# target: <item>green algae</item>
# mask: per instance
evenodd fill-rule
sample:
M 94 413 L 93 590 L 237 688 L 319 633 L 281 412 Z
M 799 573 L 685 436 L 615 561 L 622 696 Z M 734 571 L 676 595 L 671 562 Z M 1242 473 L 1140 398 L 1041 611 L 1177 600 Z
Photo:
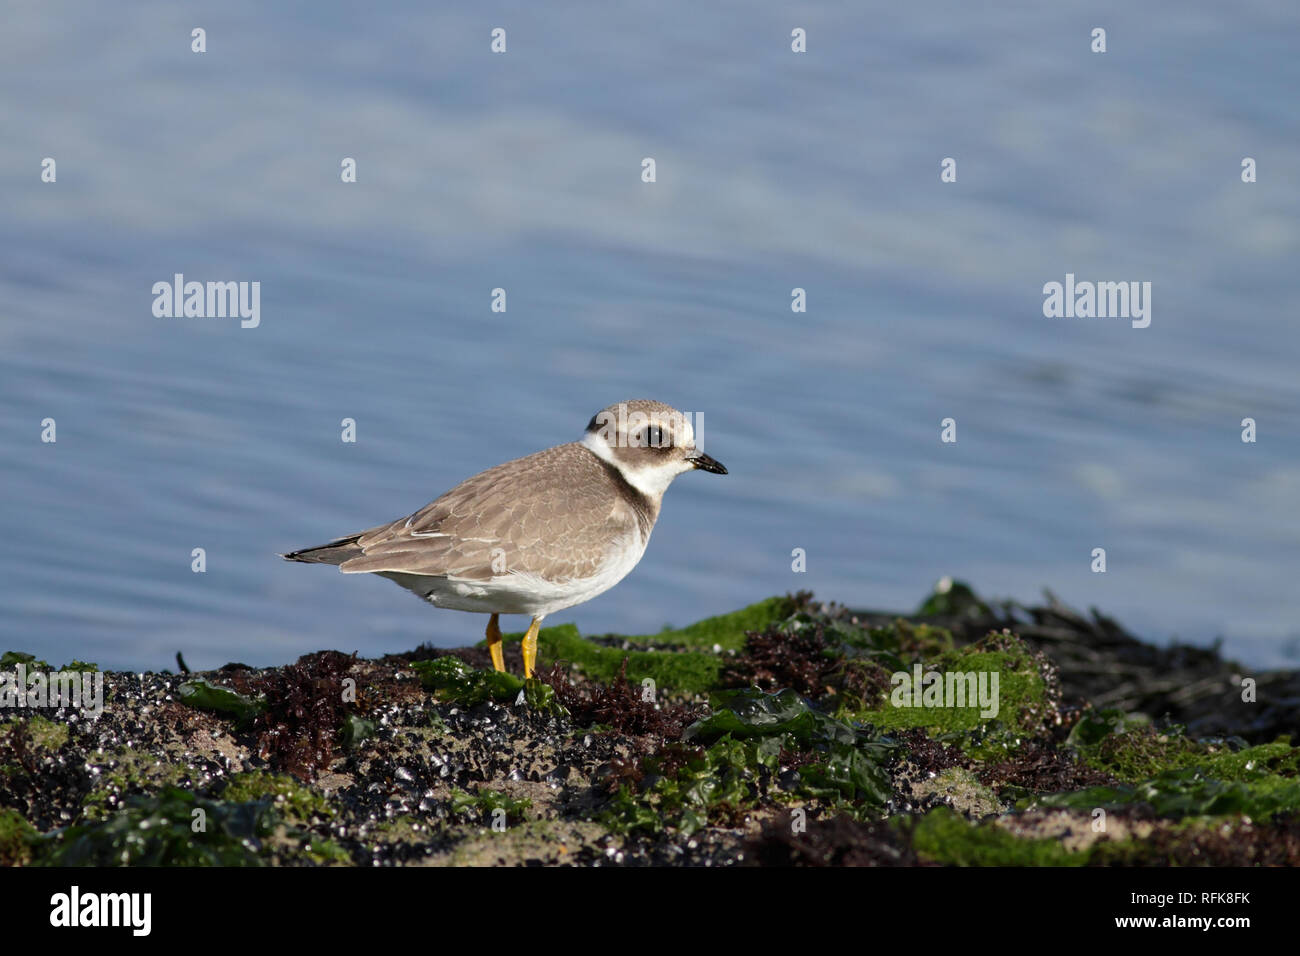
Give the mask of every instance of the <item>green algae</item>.
M 1150 718 L 1144 714 L 1136 713 L 1130 714 L 1118 709 L 1110 708 L 1094 711 L 1087 711 L 1079 719 L 1066 739 L 1066 746 L 1085 748 L 1094 746 L 1112 735 L 1123 735 L 1132 731 L 1150 727 L 1151 723 Z
M 126 796 L 119 810 L 98 820 L 91 820 L 47 834 L 37 842 L 34 863 L 46 866 L 253 866 L 296 863 L 320 865 L 351 862 L 347 853 L 336 843 L 283 822 L 280 807 L 293 812 L 295 804 L 307 800 L 301 793 L 289 799 L 269 788 L 265 796 L 241 801 L 202 797 L 181 787 L 163 786 L 156 794 Z M 240 782 L 235 789 L 258 790 L 260 786 L 249 779 Z
M 35 714 L 23 721 L 15 724 L 13 730 L 26 736 L 27 742 L 32 749 L 39 752 L 57 752 L 69 741 L 69 730 L 66 724 L 50 720 L 39 714 Z
M 681 629 L 667 629 L 658 633 L 626 638 L 633 643 L 651 643 L 701 649 L 739 650 L 743 648 L 747 632 L 762 631 L 786 619 L 796 610 L 797 601 L 790 597 L 772 597 L 733 612 L 704 619 Z
M 345 718 L 340 731 L 340 739 L 343 746 L 346 750 L 352 750 L 365 740 L 373 736 L 377 730 L 376 721 L 350 713 Z
M 554 688 L 549 684 L 534 678 L 530 678 L 524 682 L 524 699 L 526 704 L 536 712 L 554 717 L 560 717 L 564 718 L 570 716 L 568 709 L 561 703 Z
M 999 720 L 989 720 L 973 730 L 965 731 L 929 732 L 936 741 L 956 747 L 972 760 L 986 764 L 992 764 L 1015 760 L 1022 751 L 1028 737 L 1032 736 Z
M 974 590 L 965 582 L 945 577 L 938 582 L 932 592 L 922 602 L 915 613 L 919 617 L 970 617 L 982 619 L 991 615 L 991 608 L 978 597 Z
M 40 835 L 17 810 L 10 809 L 0 809 L 0 866 L 20 866 L 31 862 Z
M 492 826 L 498 818 L 498 813 L 503 813 L 505 822 L 510 824 L 523 822 L 526 818 L 526 813 L 532 806 L 532 801 L 527 798 L 513 798 L 506 794 L 489 789 L 482 789 L 473 794 L 454 787 L 451 792 L 451 809 L 453 813 L 467 815 L 486 826 Z
M 806 700 L 789 690 L 768 694 L 753 688 L 716 694 L 716 712 L 685 729 L 684 740 L 706 742 L 723 739 L 764 741 L 765 749 L 759 752 L 765 756 L 771 749 L 814 756 L 802 765 L 797 793 L 852 806 L 856 812 L 874 813 L 886 804 L 892 793 L 890 777 L 883 767 L 896 749 L 895 741 L 880 737 L 872 727 L 853 726 L 815 710 Z
M 1254 865 L 1260 862 L 1284 863 L 1286 850 L 1275 847 L 1277 839 L 1288 839 L 1284 832 L 1268 826 L 1256 827 L 1236 816 L 1188 817 L 1180 820 L 1158 819 L 1120 825 L 1117 837 L 1095 829 L 1091 815 L 1080 812 L 1070 821 L 1042 818 L 1024 825 L 1019 817 L 995 817 L 972 823 L 944 806 L 913 822 L 902 818 L 890 822 L 906 831 L 919 858 L 925 862 L 957 866 L 1154 866 Z M 1059 835 L 1042 837 L 1029 835 L 1047 823 L 1045 830 Z
M 539 647 L 546 662 L 565 661 L 578 665 L 589 679 L 603 683 L 611 683 L 619 676 L 624 659 L 628 662 L 626 675 L 629 682 L 638 683 L 650 678 L 659 689 L 698 693 L 717 686 L 722 667 L 722 659 L 711 652 L 685 651 L 626 651 L 616 648 L 601 646 L 581 637 L 576 627 L 570 624 L 542 630 L 539 635 Z
M 285 863 L 303 862 L 320 866 L 343 865 L 351 865 L 353 861 L 349 853 L 333 840 L 308 832 L 280 827 L 276 831 L 270 845 L 274 856 L 286 856 Z
M 401 814 L 389 819 L 379 821 L 370 828 L 371 834 L 385 843 L 404 844 L 428 843 L 431 834 L 438 828 L 428 820 L 409 814 Z
M 25 652 L 11 650 L 0 654 L 0 670 L 11 670 L 21 663 L 28 672 L 38 671 L 48 671 L 52 670 L 47 661 L 35 659 L 35 655 Z
M 520 698 L 521 691 L 525 704 L 539 713 L 555 717 L 568 717 L 568 712 L 558 699 L 553 688 L 548 684 L 536 679 L 521 679 L 507 672 L 485 669 L 474 669 L 457 657 L 449 655 L 430 660 L 414 662 L 411 666 L 419 676 L 423 687 L 436 693 L 440 700 L 465 706 L 472 706 L 491 700 L 501 703 L 512 703 Z M 436 713 L 432 719 L 433 725 L 446 729 Z
M 109 754 L 97 756 L 94 762 L 98 770 L 94 778 L 93 786 L 83 799 L 81 808 L 81 822 L 101 822 L 118 810 L 123 798 L 171 787 L 183 789 L 190 780 L 190 769 L 183 764 L 165 762 L 152 753 L 130 748 L 124 748 Z
M 894 654 L 898 666 L 892 669 L 902 669 L 905 662 L 933 657 L 955 649 L 955 641 L 951 631 L 936 625 L 914 623 L 904 618 L 899 618 L 888 624 L 866 629 L 856 629 L 857 633 L 840 624 L 832 633 L 843 633 L 845 644 L 850 647 L 856 647 L 868 652 L 874 651 L 879 656 Z
M 1089 810 L 1096 808 L 1115 809 L 1139 803 L 1148 804 L 1158 816 L 1175 819 L 1191 816 L 1244 815 L 1254 818 L 1265 818 L 1279 812 L 1300 810 L 1300 780 L 1272 774 L 1261 774 L 1248 780 L 1226 781 L 1210 777 L 1200 768 L 1190 767 L 1164 771 L 1150 779 L 1134 785 L 1098 786 L 1070 792 L 1042 795 L 1023 799 L 1016 805 L 1021 809 L 1059 808 Z
M 58 668 L 51 667 L 49 663 L 36 657 L 32 654 L 24 652 L 11 650 L 0 654 L 0 671 L 14 669 L 18 664 L 22 664 L 29 673 L 36 671 L 74 671 L 86 673 L 97 673 L 99 669 L 96 664 L 75 659 Z
M 727 614 L 705 619 L 683 628 L 624 638 L 633 644 L 662 646 L 664 651 L 626 650 L 606 646 L 583 637 L 575 625 L 570 624 L 540 629 L 538 637 L 539 654 L 545 662 L 564 661 L 579 665 L 587 678 L 608 684 L 618 676 L 624 660 L 628 660 L 627 679 L 635 683 L 650 679 L 661 689 L 701 694 L 717 687 L 723 664 L 717 652 L 738 651 L 744 647 L 747 633 L 766 629 L 788 618 L 798 607 L 797 599 L 789 597 L 772 597 Z M 520 643 L 522 632 L 503 636 L 506 643 Z
M 836 743 L 830 747 L 824 758 L 805 765 L 800 769 L 800 782 L 797 793 L 826 801 L 841 810 L 861 819 L 869 819 L 878 815 L 892 794 L 892 787 L 889 776 L 869 753 L 860 748 Z
M 524 681 L 508 672 L 474 669 L 455 656 L 448 655 L 430 660 L 414 662 L 411 666 L 417 673 L 424 688 L 435 692 L 441 700 L 466 706 L 472 706 L 490 700 L 505 702 L 513 701 L 524 688 Z
M 956 866 L 1079 866 L 1088 862 L 1087 854 L 1068 851 L 1059 840 L 1020 837 L 992 823 L 976 823 L 968 821 L 946 806 L 932 810 L 916 821 L 911 831 L 912 844 L 919 857 L 927 861 Z
M 1249 781 L 1272 776 L 1295 778 L 1300 775 L 1300 749 L 1291 745 L 1289 737 L 1283 737 L 1271 743 L 1262 744 L 1235 751 L 1220 744 L 1203 744 L 1207 749 L 1205 755 L 1195 760 L 1191 765 L 1203 769 L 1207 775 L 1226 781 Z
M 941 627 L 910 622 L 901 618 L 880 627 L 861 627 L 841 621 L 822 623 L 802 612 L 780 623 L 776 632 L 793 634 L 803 627 L 819 626 L 824 656 L 842 663 L 834 686 L 826 688 L 833 696 L 835 717 L 891 729 L 921 728 L 935 736 L 976 731 L 992 726 L 1005 728 L 1009 741 L 1035 735 L 1054 708 L 1044 674 L 1044 660 L 1010 632 L 992 633 L 977 643 L 957 649 L 952 633 Z M 993 674 L 997 676 L 997 713 L 986 716 L 977 700 L 941 701 L 918 707 L 904 691 L 916 678 L 918 664 L 923 681 L 933 680 L 931 674 L 950 676 L 966 690 L 968 683 L 956 681 L 956 674 L 984 675 L 990 689 Z M 918 703 L 932 701 L 924 686 L 916 696 Z
M 717 694 L 717 710 L 686 729 L 683 742 L 641 760 L 639 783 L 622 783 L 598 819 L 613 831 L 659 833 L 670 827 L 690 835 L 720 818 L 731 818 L 756 805 L 760 797 L 780 791 L 785 799 L 815 798 L 856 816 L 877 816 L 892 794 L 889 775 L 882 766 L 895 744 L 875 737 L 870 729 L 854 727 L 819 712 L 791 690 L 770 694 L 753 688 Z M 797 774 L 783 785 L 778 772 L 785 754 L 799 754 L 803 758 Z
M 197 678 L 182 683 L 178 689 L 178 698 L 182 704 L 198 709 L 233 717 L 240 725 L 247 725 L 268 708 L 265 698 L 253 698 L 203 679 Z
M 686 728 L 685 739 L 709 743 L 727 734 L 737 739 L 762 738 L 789 734 L 798 742 L 805 745 L 821 742 L 855 743 L 860 734 L 848 724 L 817 711 L 796 693 L 788 689 L 771 694 L 751 688 L 737 691 L 721 692 L 714 695 L 715 712 Z
M 156 795 L 126 797 L 123 809 L 101 821 L 77 825 L 51 834 L 38 863 L 54 866 L 261 866 L 263 841 L 273 835 L 274 817 L 270 799 L 244 803 L 229 803 L 201 798 L 189 791 L 166 786 Z
M 898 693 L 899 686 L 886 702 L 874 708 L 856 711 L 845 707 L 836 715 L 891 729 L 921 728 L 934 735 L 953 734 L 979 730 L 996 719 L 1012 738 L 1036 735 L 1049 708 L 1046 685 L 1037 660 L 1029 648 L 1016 638 L 998 635 L 999 643 L 1014 645 L 1004 649 L 992 650 L 982 641 L 959 650 L 947 651 L 922 663 L 922 673 L 997 675 L 997 715 L 985 717 L 978 702 L 966 706 L 944 703 L 939 706 L 908 706 L 906 697 Z
M 644 758 L 642 768 L 647 777 L 640 790 L 629 784 L 622 784 L 596 819 L 613 832 L 659 834 L 670 828 L 691 835 L 726 813 L 732 814 L 754 805 L 764 782 L 776 772 L 781 748 L 779 739 L 740 741 L 727 736 L 705 749 L 671 745 L 659 754 Z
M 1288 777 L 1300 776 L 1300 749 L 1291 745 L 1289 737 L 1249 747 L 1237 739 L 1196 741 L 1185 736 L 1180 727 L 1171 727 L 1161 732 L 1154 730 L 1144 718 L 1107 711 L 1082 731 L 1076 726 L 1065 743 L 1075 746 L 1086 765 L 1108 773 L 1125 783 L 1137 784 L 1167 770 L 1198 768 L 1208 777 L 1224 781 L 1246 781 L 1270 774 Z M 1101 732 L 1101 725 L 1111 728 L 1109 732 Z
M 1200 745 L 1176 731 L 1158 733 L 1147 726 L 1142 729 L 1104 737 L 1095 744 L 1078 746 L 1081 759 L 1088 766 L 1108 773 L 1126 783 L 1138 783 L 1165 770 L 1186 768 L 1205 762 L 1214 756 L 1213 749 Z
M 276 774 L 263 771 L 249 771 L 231 775 L 219 797 L 225 802 L 246 803 L 269 799 L 285 822 L 297 825 L 308 825 L 332 820 L 335 813 L 328 800 L 321 794 L 286 774 Z

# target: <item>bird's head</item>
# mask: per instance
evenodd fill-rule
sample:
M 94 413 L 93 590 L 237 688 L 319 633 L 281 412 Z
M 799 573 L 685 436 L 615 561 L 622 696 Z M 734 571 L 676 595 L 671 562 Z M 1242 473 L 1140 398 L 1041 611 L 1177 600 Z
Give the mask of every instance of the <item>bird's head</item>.
M 617 403 L 599 411 L 589 423 L 581 443 L 603 460 L 614 466 L 633 487 L 658 500 L 675 477 L 686 471 L 698 469 L 717 474 L 727 474 L 727 468 L 700 450 L 691 416 L 663 403 L 644 398 Z

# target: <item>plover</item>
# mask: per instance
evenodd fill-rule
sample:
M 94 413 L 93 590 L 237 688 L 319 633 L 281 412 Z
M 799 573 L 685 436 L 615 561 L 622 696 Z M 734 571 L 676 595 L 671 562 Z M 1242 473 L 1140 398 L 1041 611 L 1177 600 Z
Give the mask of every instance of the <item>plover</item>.
M 693 468 L 726 475 L 726 468 L 696 447 L 696 435 L 687 415 L 655 400 L 631 400 L 604 408 L 591 419 L 582 439 L 501 464 L 470 478 L 411 515 L 322 545 L 281 555 L 287 560 L 335 565 L 344 573 L 374 573 L 389 579 L 439 607 L 491 614 L 485 633 L 494 668 L 505 671 L 498 617 L 502 614 L 526 614 L 532 618 L 522 646 L 524 677 L 533 676 L 540 624 L 548 614 L 585 602 L 609 589 L 627 575 L 643 556 L 665 492 L 674 477 Z

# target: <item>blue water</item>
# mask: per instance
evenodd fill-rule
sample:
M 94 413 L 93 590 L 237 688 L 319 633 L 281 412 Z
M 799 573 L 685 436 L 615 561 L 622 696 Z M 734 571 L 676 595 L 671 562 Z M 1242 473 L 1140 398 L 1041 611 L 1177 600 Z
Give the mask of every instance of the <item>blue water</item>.
M 1300 11 L 1294 3 L 1006 4 L 923 3 L 849 10 L 834 4 L 666 4 L 615 11 L 584 5 L 479 4 L 466 11 L 229 2 L 214 6 L 45 4 L 10 9 L 0 40 L 0 541 L 0 646 L 139 669 L 168 667 L 179 649 L 192 667 L 279 663 L 324 646 L 369 654 L 478 640 L 483 617 L 430 609 L 386 581 L 282 562 L 276 554 L 407 514 L 476 470 L 577 436 L 595 410 L 624 398 L 651 396 L 704 416 L 707 448 L 732 474 L 683 476 L 671 489 L 646 557 L 626 581 L 588 604 L 552 617 L 591 632 L 650 632 L 801 587 L 850 605 L 911 609 L 941 574 L 966 578 L 983 594 L 1034 600 L 1045 586 L 1079 606 L 1094 604 L 1153 641 L 1213 642 L 1253 667 L 1295 664 L 1300 646 L 1296 577 L 1300 539 L 1299 121 Z M 190 279 L 260 281 L 262 320 L 154 318 L 151 286 L 180 272 Z M 1152 322 L 1044 318 L 1042 285 L 1077 278 L 1152 282 Z M 488 52 L 491 27 L 507 28 L 508 53 Z M 358 159 L 358 184 L 338 181 L 342 157 Z M 1088 51 L 1093 26 L 1108 29 L 1108 53 Z M 809 53 L 789 52 L 792 27 L 808 30 Z M 192 27 L 208 30 L 208 53 L 190 53 Z M 1242 157 L 1257 159 L 1259 182 L 1240 182 Z M 958 182 L 939 182 L 939 161 L 957 159 Z M 940 443 L 940 420 L 957 419 L 958 442 Z M 658 182 L 640 182 L 642 157 L 656 158 Z M 1107 549 L 1107 573 L 1090 572 L 1092 548 Z M 357 420 L 358 442 L 340 442 L 341 419 Z M 57 183 L 39 181 L 43 157 L 56 158 Z M 790 311 L 792 288 L 807 289 L 808 312 Z M 1257 419 L 1258 442 L 1240 441 L 1242 418 Z M 508 312 L 489 310 L 496 286 L 508 290 Z M 207 573 L 191 572 L 191 549 L 206 549 Z M 806 549 L 807 573 L 791 572 L 792 549 Z M 40 442 L 44 418 L 57 421 L 57 443 Z

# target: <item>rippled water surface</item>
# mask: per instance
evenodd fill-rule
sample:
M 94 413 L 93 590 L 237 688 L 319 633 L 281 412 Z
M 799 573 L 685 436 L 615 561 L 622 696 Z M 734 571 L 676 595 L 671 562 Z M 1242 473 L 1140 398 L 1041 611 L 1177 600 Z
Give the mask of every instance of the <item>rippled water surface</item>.
M 278 663 L 325 646 L 371 654 L 479 639 L 484 618 L 427 608 L 386 581 L 281 562 L 276 554 L 404 515 L 482 467 L 576 437 L 593 411 L 622 398 L 652 396 L 704 415 L 707 448 L 732 474 L 687 474 L 672 487 L 645 559 L 620 587 L 560 616 L 589 632 L 658 630 L 800 587 L 848 604 L 911 609 L 939 575 L 962 576 L 984 594 L 1033 599 L 1045 585 L 1076 605 L 1096 604 L 1151 640 L 1213 641 L 1256 667 L 1297 660 L 1300 344 L 1297 8 L 1288 3 L 1182 4 L 1157 15 L 1127 4 L 1006 4 L 993 13 L 953 1 L 849 13 L 832 5 L 706 8 L 670 2 L 649 13 L 501 4 L 441 15 L 415 3 L 351 10 L 233 3 L 199 13 L 160 3 L 119 7 L 35 5 L 10 11 L 0 43 L 0 443 L 1 643 L 59 661 L 76 656 L 114 667 L 166 668 L 180 649 L 192 667 Z M 154 318 L 151 286 L 174 276 L 261 282 L 261 321 Z M 1152 282 L 1152 322 L 1043 318 L 1043 284 L 1077 278 Z M 488 53 L 488 30 L 507 27 L 508 54 Z M 1108 27 L 1108 53 L 1089 52 L 1091 26 Z M 809 53 L 789 52 L 791 27 L 808 29 Z M 208 29 L 208 53 L 188 51 L 193 26 Z M 339 183 L 342 157 L 358 160 L 357 184 Z M 941 158 L 957 159 L 958 182 L 939 183 Z M 1258 161 L 1258 183 L 1239 181 L 1244 156 Z M 45 156 L 57 159 L 57 184 L 39 182 Z M 1107 574 L 1089 571 L 1093 548 L 1107 549 Z M 957 419 L 958 442 L 938 441 L 945 417 Z M 340 442 L 341 419 L 356 419 L 358 442 Z M 658 182 L 639 181 L 645 156 L 656 158 Z M 1258 421 L 1257 443 L 1239 440 L 1244 417 Z M 206 549 L 207 573 L 191 573 L 191 550 Z M 489 310 L 495 287 L 507 289 L 508 312 Z M 791 573 L 792 549 L 806 549 L 807 573 Z M 794 287 L 807 290 L 807 313 L 790 311 Z M 57 421 L 57 443 L 39 441 L 44 418 Z

